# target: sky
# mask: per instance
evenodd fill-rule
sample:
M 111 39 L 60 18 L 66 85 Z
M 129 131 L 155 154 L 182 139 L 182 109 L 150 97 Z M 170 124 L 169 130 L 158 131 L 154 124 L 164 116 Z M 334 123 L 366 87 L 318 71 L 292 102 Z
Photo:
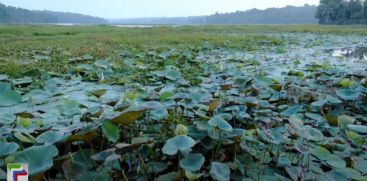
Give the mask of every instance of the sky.
M 319 0 L 0 0 L 1 3 L 12 6 L 35 10 L 47 10 L 69 12 L 79 13 L 106 18 L 110 19 L 119 18 L 129 18 L 152 17 L 177 17 L 186 16 L 209 15 L 217 12 L 221 13 L 232 12 L 239 10 L 246 10 L 254 8 L 263 9 L 273 7 L 282 7 L 289 5 L 301 6 L 307 3 L 310 4 L 318 4 Z

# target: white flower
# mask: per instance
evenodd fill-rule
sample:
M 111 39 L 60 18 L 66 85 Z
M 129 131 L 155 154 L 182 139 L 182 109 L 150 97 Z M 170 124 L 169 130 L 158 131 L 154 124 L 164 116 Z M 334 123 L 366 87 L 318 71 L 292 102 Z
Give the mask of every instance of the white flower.
M 176 126 L 175 135 L 187 135 L 188 133 L 188 129 L 185 125 L 179 124 Z

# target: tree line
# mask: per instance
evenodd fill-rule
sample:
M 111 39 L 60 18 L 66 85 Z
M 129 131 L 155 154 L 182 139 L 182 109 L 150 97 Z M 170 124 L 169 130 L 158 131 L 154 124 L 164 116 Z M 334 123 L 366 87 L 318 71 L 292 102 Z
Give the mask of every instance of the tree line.
M 253 9 L 245 11 L 240 11 L 228 13 L 216 13 L 212 15 L 206 16 L 179 17 L 175 18 L 148 18 L 126 19 L 119 19 L 111 21 L 111 23 L 118 24 L 179 24 L 184 25 L 189 24 L 316 24 L 317 20 L 315 17 L 316 9 L 317 7 L 313 5 L 309 5 L 305 5 L 300 7 L 291 6 L 287 6 L 282 8 L 270 8 L 262 10 L 257 9 Z
M 361 1 L 363 0 L 320 0 L 320 4 L 317 8 L 316 14 L 316 18 L 319 19 L 320 24 L 342 25 L 355 24 L 367 24 L 367 0 Z
M 253 9 L 245 11 L 239 11 L 232 13 L 227 13 L 221 14 L 217 13 L 213 15 L 207 16 L 204 21 L 209 24 L 314 24 L 318 22 L 314 15 L 316 11 L 316 6 L 306 4 L 303 6 L 298 7 L 294 6 L 288 6 L 280 8 L 270 8 L 262 10 L 257 9 Z
M 263 10 L 254 9 L 246 11 L 239 11 L 231 13 L 218 13 L 208 16 L 185 17 L 173 18 L 150 18 L 114 20 L 112 23 L 125 24 L 313 24 L 318 22 L 321 24 L 343 25 L 354 24 L 367 24 L 367 0 L 320 0 L 320 3 L 317 7 L 308 5 L 300 7 L 289 6 L 282 8 L 271 8 Z M 0 3 L 0 23 L 70 23 L 93 24 L 105 24 L 110 22 L 102 18 L 73 13 L 68 13 L 48 11 L 40 11 L 30 10 L 8 6 Z
M 102 18 L 100 18 L 73 13 L 68 13 L 48 11 L 40 11 L 30 10 L 19 8 L 4 5 L 0 3 L 0 23 L 69 23 L 92 24 L 98 24 L 107 23 L 107 21 Z

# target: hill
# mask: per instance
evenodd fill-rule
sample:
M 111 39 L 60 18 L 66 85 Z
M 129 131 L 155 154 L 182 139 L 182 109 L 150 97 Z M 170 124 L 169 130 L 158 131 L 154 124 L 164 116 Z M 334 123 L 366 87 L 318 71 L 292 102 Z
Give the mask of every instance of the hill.
M 91 24 L 101 24 L 108 23 L 108 21 L 102 18 L 90 16 L 74 13 L 69 13 L 49 11 L 43 10 L 45 11 L 30 10 L 8 6 L 0 3 L 0 23 L 19 23 L 23 24 L 32 23 L 68 23 Z
M 146 18 L 126 19 L 110 20 L 111 23 L 118 24 L 315 24 L 319 21 L 315 18 L 315 14 L 318 7 L 305 4 L 307 5 L 300 7 L 292 6 L 288 6 L 281 8 L 270 8 L 263 10 L 253 9 L 245 11 L 239 11 L 231 13 L 224 13 L 222 14 L 218 13 L 208 16 L 181 17 L 171 18 Z

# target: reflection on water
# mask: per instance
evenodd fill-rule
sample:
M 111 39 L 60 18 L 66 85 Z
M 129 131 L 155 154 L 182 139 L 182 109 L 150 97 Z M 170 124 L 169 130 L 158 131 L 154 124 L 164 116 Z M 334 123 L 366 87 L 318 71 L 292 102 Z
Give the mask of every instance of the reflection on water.
M 112 25 L 110 26 L 121 27 L 125 27 L 136 28 L 134 27 L 142 28 L 146 28 L 155 27 L 152 25 Z
M 57 23 L 53 25 L 64 26 L 72 26 L 79 25 L 81 24 L 71 23 Z
M 335 57 L 342 57 L 353 58 L 357 58 L 361 60 L 367 60 L 367 46 L 361 46 L 359 47 L 349 48 L 335 49 L 331 51 L 332 56 Z
M 136 28 L 148 28 L 160 26 L 164 26 L 162 25 L 122 25 L 116 24 L 112 24 L 108 26 L 121 27 Z M 64 26 L 72 26 L 83 25 L 87 25 L 89 24 L 85 24 L 71 23 L 51 23 L 51 25 Z M 171 27 L 178 27 L 176 26 L 168 26 Z M 48 25 L 47 23 L 46 25 Z
M 179 27 L 179 25 L 123 25 L 113 24 L 109 26 L 121 27 L 136 28 L 145 28 L 160 27 L 174 27 L 172 28 L 177 27 Z

